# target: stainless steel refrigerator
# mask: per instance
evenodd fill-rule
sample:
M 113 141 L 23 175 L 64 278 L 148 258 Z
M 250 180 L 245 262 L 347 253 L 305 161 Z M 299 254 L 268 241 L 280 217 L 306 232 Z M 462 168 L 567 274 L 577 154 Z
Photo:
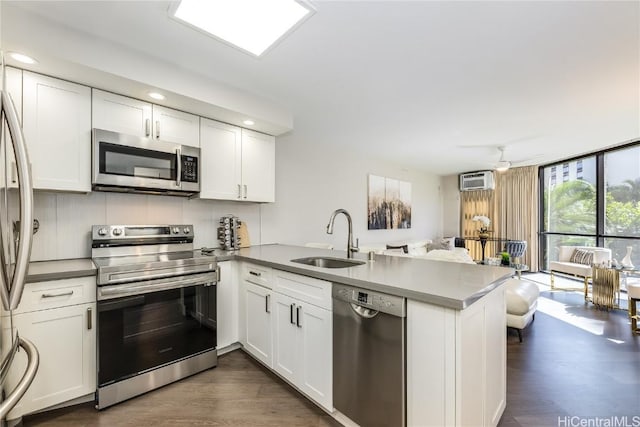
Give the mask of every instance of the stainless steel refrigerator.
M 6 89 L 6 76 L 4 59 L 0 50 L 2 85 L 0 96 L 1 113 L 0 118 L 0 285 L 0 297 L 4 312 L 2 321 L 11 323 L 11 341 L 0 343 L 4 357 L 0 365 L 0 383 L 3 387 L 16 353 L 23 350 L 28 358 L 27 367 L 21 379 L 13 390 L 5 390 L 7 396 L 0 404 L 0 421 L 5 420 L 8 413 L 20 400 L 31 384 L 37 372 L 39 361 L 38 349 L 27 339 L 19 335 L 13 324 L 13 312 L 19 305 L 22 295 L 29 265 L 33 232 L 33 195 L 31 173 L 27 150 L 18 115 L 14 103 Z

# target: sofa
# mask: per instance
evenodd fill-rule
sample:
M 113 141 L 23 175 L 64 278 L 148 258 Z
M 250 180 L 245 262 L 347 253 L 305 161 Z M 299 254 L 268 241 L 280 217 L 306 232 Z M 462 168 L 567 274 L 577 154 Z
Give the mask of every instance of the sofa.
M 571 275 L 582 278 L 584 282 L 585 295 L 588 288 L 588 282 L 592 274 L 592 265 L 609 265 L 612 258 L 612 253 L 610 249 L 598 247 L 576 246 L 559 246 L 558 261 L 550 261 L 549 267 L 550 273 L 551 289 L 560 289 L 555 287 L 554 278 L 554 273 L 561 273 Z M 588 255 L 579 256 L 585 253 Z M 578 249 L 580 253 L 576 252 Z

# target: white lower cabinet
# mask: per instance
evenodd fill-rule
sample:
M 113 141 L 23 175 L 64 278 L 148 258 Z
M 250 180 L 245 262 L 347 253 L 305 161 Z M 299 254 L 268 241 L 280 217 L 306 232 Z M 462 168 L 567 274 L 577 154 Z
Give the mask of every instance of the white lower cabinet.
M 305 394 L 328 410 L 333 411 L 332 390 L 332 312 L 328 309 L 320 307 L 303 300 L 278 292 L 274 292 L 273 345 L 273 369 L 288 380 Z M 327 300 L 320 303 L 330 303 L 331 283 L 315 279 L 275 270 L 274 279 L 276 290 L 283 288 L 281 284 L 286 283 L 286 289 L 297 296 L 309 289 L 317 289 L 321 282 L 326 290 Z
M 497 426 L 506 405 L 506 319 L 504 287 L 499 287 L 461 311 L 409 300 L 407 306 L 407 426 L 440 425 L 471 426 Z
M 34 380 L 24 396 L 6 418 L 12 420 L 34 412 L 94 393 L 96 389 L 96 327 L 95 277 L 26 284 L 23 300 L 30 311 L 20 311 L 13 316 L 13 327 L 21 336 L 33 342 L 39 353 L 39 367 Z M 26 357 L 24 352 L 18 352 L 6 381 L 5 392 L 10 392 L 20 380 L 26 368 Z M 11 324 L 7 315 L 3 313 L 2 320 L 2 346 L 5 351 L 11 346 Z
M 267 366 L 272 368 L 272 362 L 271 301 L 272 290 L 248 282 L 244 282 L 244 289 L 245 317 L 245 338 L 244 346 L 247 351 Z
M 247 352 L 272 369 L 311 399 L 329 411 L 333 412 L 332 387 L 332 368 L 333 364 L 332 335 L 331 283 L 321 280 L 251 264 L 245 263 L 239 268 L 243 287 L 240 308 L 240 340 Z
M 223 349 L 239 341 L 238 321 L 239 303 L 239 287 L 235 278 L 235 261 L 226 261 L 217 263 L 220 270 L 220 279 L 216 286 L 217 342 L 217 350 Z
M 276 372 L 291 382 L 296 382 L 297 365 L 298 357 L 297 340 L 298 342 L 299 329 L 296 324 L 296 312 L 298 300 L 279 293 L 274 293 L 274 314 L 275 318 L 273 322 L 274 356 L 273 367 Z
M 251 354 L 257 359 L 269 367 L 272 366 L 271 309 L 271 298 L 272 294 L 271 285 L 271 268 L 244 262 L 240 262 L 236 267 L 235 271 L 240 279 L 239 320 L 238 334 L 240 342 L 246 351 Z

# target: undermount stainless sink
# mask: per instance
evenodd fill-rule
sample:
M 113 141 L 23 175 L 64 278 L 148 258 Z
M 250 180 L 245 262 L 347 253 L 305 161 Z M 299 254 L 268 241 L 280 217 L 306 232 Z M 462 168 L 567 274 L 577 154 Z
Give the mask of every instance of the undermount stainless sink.
M 365 264 L 365 262 L 357 260 L 340 258 L 330 257 L 322 257 L 311 257 L 295 259 L 292 259 L 291 262 L 299 263 L 317 267 L 328 268 L 344 268 L 356 266 Z

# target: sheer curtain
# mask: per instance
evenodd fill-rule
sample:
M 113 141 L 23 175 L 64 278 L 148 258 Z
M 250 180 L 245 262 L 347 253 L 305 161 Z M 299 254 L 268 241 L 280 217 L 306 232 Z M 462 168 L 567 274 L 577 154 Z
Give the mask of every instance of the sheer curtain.
M 489 217 L 492 222 L 490 228 L 493 237 L 499 237 L 510 240 L 526 240 L 528 245 L 522 262 L 530 266 L 531 271 L 538 271 L 538 186 L 538 166 L 530 166 L 510 169 L 502 173 L 495 172 L 495 190 L 471 191 L 461 192 L 461 223 L 462 237 L 477 237 L 479 224 L 471 219 L 476 215 L 483 215 Z M 481 258 L 479 245 L 467 244 L 471 255 L 475 259 Z

